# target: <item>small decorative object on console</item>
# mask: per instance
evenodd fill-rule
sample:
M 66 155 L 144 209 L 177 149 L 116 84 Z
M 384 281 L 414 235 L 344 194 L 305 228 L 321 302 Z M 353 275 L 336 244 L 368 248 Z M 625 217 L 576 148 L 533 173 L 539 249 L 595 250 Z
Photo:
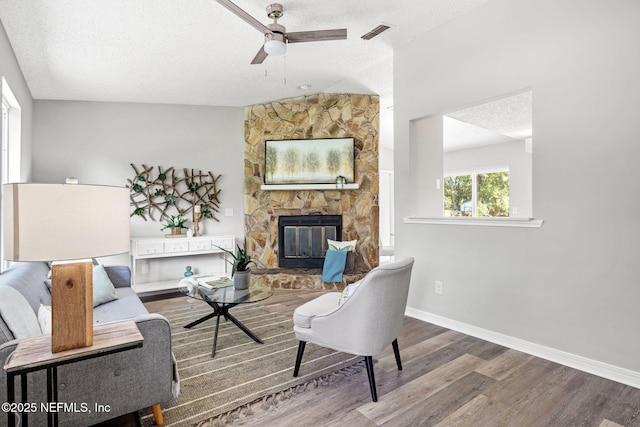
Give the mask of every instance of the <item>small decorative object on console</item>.
M 193 209 L 193 215 L 194 231 L 193 235 L 196 237 L 201 236 L 199 229 L 199 222 L 202 216 L 202 214 L 201 205 L 195 205 Z
M 168 228 L 171 230 L 171 236 L 178 236 L 182 235 L 182 230 L 187 228 L 185 225 L 187 218 L 181 215 L 173 215 L 169 217 L 166 223 L 161 229 L 162 231 Z

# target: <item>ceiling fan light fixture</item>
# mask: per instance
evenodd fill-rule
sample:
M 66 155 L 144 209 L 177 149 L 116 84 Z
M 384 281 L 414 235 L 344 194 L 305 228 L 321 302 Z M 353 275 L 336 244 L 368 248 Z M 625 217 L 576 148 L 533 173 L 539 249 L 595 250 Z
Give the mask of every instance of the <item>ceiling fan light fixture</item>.
M 264 45 L 264 49 L 267 54 L 274 56 L 280 56 L 286 54 L 286 44 L 282 41 L 273 39 L 271 40 L 267 40 Z
M 347 28 L 340 29 L 322 30 L 287 32 L 285 27 L 277 22 L 284 14 L 284 9 L 282 5 L 278 3 L 271 4 L 266 8 L 268 17 L 273 19 L 272 23 L 265 25 L 246 12 L 230 0 L 215 0 L 221 5 L 258 30 L 264 35 L 264 43 L 251 62 L 251 64 L 261 64 L 269 55 L 280 56 L 285 55 L 288 43 L 295 43 L 321 41 L 343 40 L 347 39 Z

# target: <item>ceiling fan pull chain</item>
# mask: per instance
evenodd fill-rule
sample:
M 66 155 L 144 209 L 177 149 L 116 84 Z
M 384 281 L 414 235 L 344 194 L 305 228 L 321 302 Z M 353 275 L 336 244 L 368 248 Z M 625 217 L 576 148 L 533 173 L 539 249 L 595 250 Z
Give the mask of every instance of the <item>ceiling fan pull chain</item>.
M 287 63 L 286 59 L 287 57 L 286 52 L 283 59 L 284 63 L 284 85 L 288 84 L 287 83 Z

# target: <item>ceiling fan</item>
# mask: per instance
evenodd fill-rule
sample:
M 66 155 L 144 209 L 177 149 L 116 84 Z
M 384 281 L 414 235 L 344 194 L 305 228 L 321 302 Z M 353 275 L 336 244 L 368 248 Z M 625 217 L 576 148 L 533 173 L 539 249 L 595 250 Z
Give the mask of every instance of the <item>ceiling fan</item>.
M 318 41 L 342 40 L 347 38 L 347 29 L 319 30 L 313 31 L 291 32 L 286 32 L 286 28 L 282 25 L 278 24 L 277 21 L 284 13 L 282 5 L 277 3 L 272 4 L 266 7 L 268 17 L 273 19 L 273 23 L 266 25 L 263 24 L 229 0 L 215 0 L 220 4 L 264 34 L 265 40 L 264 44 L 253 59 L 250 64 L 260 64 L 265 60 L 268 55 L 284 55 L 286 51 L 286 43 L 294 43 Z

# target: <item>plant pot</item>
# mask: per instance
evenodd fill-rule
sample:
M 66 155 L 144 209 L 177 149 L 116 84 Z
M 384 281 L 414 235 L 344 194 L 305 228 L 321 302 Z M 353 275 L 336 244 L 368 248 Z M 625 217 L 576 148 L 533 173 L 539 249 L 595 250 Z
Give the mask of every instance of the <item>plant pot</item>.
M 245 271 L 236 271 L 233 277 L 234 284 L 234 288 L 238 290 L 245 290 L 249 288 L 250 278 L 250 269 Z
M 172 228 L 171 229 L 171 235 L 181 235 L 182 233 L 182 228 L 176 227 Z

